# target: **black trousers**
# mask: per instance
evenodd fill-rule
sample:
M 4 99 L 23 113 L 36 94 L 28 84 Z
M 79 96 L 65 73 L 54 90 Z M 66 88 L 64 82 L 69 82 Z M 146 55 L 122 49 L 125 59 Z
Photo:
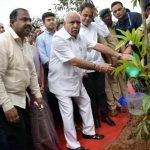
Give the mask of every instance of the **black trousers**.
M 105 89 L 105 73 L 99 72 L 90 72 L 92 73 L 88 73 L 88 77 L 83 77 L 83 83 L 91 100 L 91 103 L 92 111 L 94 119 L 98 119 L 99 117 L 99 110 L 100 112 L 102 117 L 104 117 L 108 116 L 108 109 L 106 96 Z
M 4 146 L 7 142 L 7 147 L 4 148 L 6 149 L 2 149 L 1 145 L 0 148 L 0 150 L 34 150 L 32 138 L 31 133 L 30 123 L 29 114 L 29 108 L 25 109 L 24 109 L 17 107 L 15 108 L 17 109 L 19 116 L 20 120 L 19 123 L 11 123 L 7 121 L 3 111 L 1 107 L 0 110 L 0 122 L 1 132 L 3 136 L 3 139 L 1 136 L 0 140 L 4 140 L 0 142 L 4 143 L 3 144 Z
M 1 123 L 0 124 L 0 150 L 10 150 L 7 140 L 6 134 L 3 127 Z

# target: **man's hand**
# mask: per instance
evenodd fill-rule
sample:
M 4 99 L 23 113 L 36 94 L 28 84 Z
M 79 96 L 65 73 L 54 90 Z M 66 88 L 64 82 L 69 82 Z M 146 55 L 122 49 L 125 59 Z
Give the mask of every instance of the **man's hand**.
M 96 64 L 95 69 L 95 71 L 102 72 L 108 72 L 113 70 L 115 68 L 111 66 L 113 65 L 105 63 L 103 64 Z
M 124 60 L 131 60 L 133 56 L 129 54 L 122 54 L 121 59 Z
M 41 93 L 43 94 L 44 92 L 44 85 L 41 85 L 40 88 Z
M 19 116 L 16 108 L 14 106 L 13 108 L 5 112 L 4 111 L 7 121 L 9 121 L 11 123 L 15 123 L 19 122 Z
M 44 98 L 37 98 L 35 102 L 36 105 L 37 103 L 38 108 L 41 110 L 44 108 L 45 102 L 43 99 Z

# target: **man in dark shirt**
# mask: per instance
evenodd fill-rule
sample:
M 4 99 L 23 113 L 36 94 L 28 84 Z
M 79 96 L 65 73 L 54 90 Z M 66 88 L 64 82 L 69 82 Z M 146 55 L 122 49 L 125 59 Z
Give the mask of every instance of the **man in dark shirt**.
M 129 30 L 131 33 L 132 29 L 136 29 L 141 26 L 142 22 L 142 17 L 140 13 L 127 11 L 127 10 L 120 1 L 116 1 L 111 4 L 111 9 L 113 13 L 113 14 L 118 20 L 116 24 L 116 34 L 119 35 L 121 35 L 121 32 L 117 30 L 117 29 L 121 29 L 121 30 L 125 31 Z M 140 56 L 141 56 L 139 52 L 139 51 L 135 45 L 132 45 L 132 50 L 135 52 Z M 125 45 L 128 46 L 128 43 Z
M 132 31 L 133 28 L 137 29 L 140 25 L 141 27 L 142 21 L 142 19 L 141 14 L 136 12 L 132 12 L 126 11 L 126 7 L 125 9 L 123 5 L 120 1 L 116 1 L 111 4 L 111 9 L 113 13 L 113 14 L 118 20 L 118 21 L 116 25 L 116 29 L 119 29 L 126 31 L 127 30 Z M 122 34 L 117 30 L 117 32 L 116 30 L 117 34 Z

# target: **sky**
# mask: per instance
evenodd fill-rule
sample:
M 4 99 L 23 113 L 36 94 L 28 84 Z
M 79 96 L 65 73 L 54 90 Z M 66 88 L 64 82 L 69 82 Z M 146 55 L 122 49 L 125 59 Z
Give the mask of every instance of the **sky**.
M 49 8 L 53 8 L 54 7 L 53 4 L 58 2 L 56 1 L 58 0 L 0 0 L 1 1 L 0 4 L 1 5 L 0 12 L 0 22 L 3 22 L 6 27 L 9 23 L 9 15 L 12 10 L 19 7 L 27 9 L 29 12 L 31 17 L 41 17 L 44 12 L 48 11 Z M 116 0 L 93 0 L 94 3 L 96 7 L 100 10 L 104 8 L 110 8 L 111 3 Z M 133 9 L 133 4 L 132 6 L 131 0 L 120 0 L 126 8 L 128 8 L 132 11 L 136 11 L 140 12 L 140 8 L 138 7 L 137 7 Z

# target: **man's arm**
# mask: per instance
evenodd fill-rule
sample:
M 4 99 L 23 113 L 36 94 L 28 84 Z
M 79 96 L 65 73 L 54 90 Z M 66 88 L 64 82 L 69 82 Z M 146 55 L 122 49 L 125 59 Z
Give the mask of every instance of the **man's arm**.
M 35 68 L 34 63 L 32 63 L 31 77 L 30 82 L 30 86 L 29 86 L 31 90 L 31 92 L 35 97 L 36 98 L 41 98 L 42 96 L 40 90 L 40 88 L 38 82 L 37 74 Z
M 31 92 L 35 97 L 39 107 L 41 110 L 43 107 L 44 101 L 41 94 L 40 89 L 38 82 L 37 74 L 35 68 L 34 61 L 32 64 L 31 76 L 29 88 L 30 88 Z
M 111 67 L 111 64 L 105 64 L 107 63 L 101 64 L 97 64 L 84 60 L 78 58 L 74 58 L 68 61 L 71 65 L 84 69 L 90 70 L 94 70 L 100 72 L 105 72 L 110 71 L 114 69 L 115 68 Z
M 45 64 L 49 62 L 49 58 L 47 56 L 46 52 L 46 48 L 44 44 L 44 39 L 43 41 L 42 37 L 37 37 L 36 41 L 36 45 L 38 50 L 40 54 L 40 57 L 42 64 Z
M 131 55 L 127 54 L 125 54 L 119 53 L 115 51 L 109 47 L 99 43 L 97 43 L 94 48 L 96 51 L 103 53 L 107 55 L 109 55 L 117 58 L 120 59 L 126 60 L 131 59 Z
M 3 80 L 4 77 L 6 73 L 8 66 L 8 59 L 6 47 L 3 47 L 4 43 L 3 44 L 1 40 L 0 47 L 1 47 L 0 50 L 0 106 L 2 107 L 6 117 L 7 121 L 12 122 L 10 123 L 15 123 L 19 121 L 19 116 L 17 111 L 10 99 L 5 88 L 5 84 Z
M 0 104 L 5 112 L 6 111 L 7 111 L 14 107 L 9 97 L 5 88 L 5 82 L 4 84 L 3 79 L 6 73 L 8 66 L 8 58 L 6 48 L 3 48 L 2 44 L 0 44 L 1 45 L 0 52 Z

